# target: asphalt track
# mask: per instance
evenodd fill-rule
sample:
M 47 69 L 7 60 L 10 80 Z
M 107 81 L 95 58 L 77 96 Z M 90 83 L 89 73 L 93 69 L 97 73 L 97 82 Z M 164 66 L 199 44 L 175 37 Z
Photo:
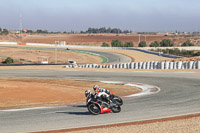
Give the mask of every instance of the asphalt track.
M 85 50 L 71 49 L 73 51 L 80 51 L 92 53 L 98 54 L 104 56 L 106 59 L 107 57 L 107 62 L 105 63 L 130 63 L 132 61 L 130 57 L 122 55 L 122 54 L 113 53 L 109 52 L 98 51 L 92 50 Z
M 8 132 L 22 132 L 39 131 L 74 128 L 87 126 L 102 125 L 118 123 L 130 122 L 175 116 L 183 115 L 188 114 L 200 113 L 200 73 L 192 73 L 148 72 L 92 72 L 82 71 L 84 72 L 76 71 L 57 71 L 13 70 L 0 70 L 0 77 L 35 78 L 49 79 L 82 80 L 90 80 L 111 81 L 134 82 L 142 83 L 157 86 L 162 90 L 160 92 L 152 95 L 148 95 L 139 97 L 135 97 L 124 99 L 124 104 L 121 112 L 116 114 L 112 113 L 108 114 L 103 114 L 95 116 L 89 114 L 84 104 L 49 108 L 43 108 L 39 109 L 9 112 L 0 112 L 0 131 L 5 133 Z

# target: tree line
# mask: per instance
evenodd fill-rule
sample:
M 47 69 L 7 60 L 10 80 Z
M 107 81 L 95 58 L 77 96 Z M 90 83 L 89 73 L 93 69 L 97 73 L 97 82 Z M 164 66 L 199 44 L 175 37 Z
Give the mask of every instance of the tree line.
M 117 28 L 109 28 L 111 27 L 107 28 L 103 27 L 101 28 L 88 28 L 88 30 L 86 31 L 81 31 L 81 33 L 113 33 L 117 34 L 122 33 L 132 33 L 132 31 L 130 30 L 124 30 L 122 31 L 121 29 Z
M 151 51 L 161 52 L 165 54 L 168 54 L 180 56 L 187 57 L 200 56 L 200 51 L 196 51 L 186 50 L 180 50 L 177 48 L 173 48 L 175 49 L 159 49 L 153 50 Z
M 160 42 L 156 41 L 153 42 L 148 46 L 152 47 L 173 47 L 175 45 L 174 42 L 169 39 L 164 39 Z M 111 44 L 111 47 L 134 47 L 134 43 L 132 42 L 128 42 L 122 43 L 121 40 L 117 39 L 118 40 L 112 40 Z M 184 44 L 183 42 L 181 46 L 185 47 L 186 46 L 193 46 L 195 45 L 188 40 L 184 42 Z M 141 41 L 140 43 L 139 41 L 138 47 L 146 47 L 149 45 L 147 45 L 146 41 Z M 103 42 L 102 45 L 102 47 L 110 47 L 110 45 L 107 43 Z

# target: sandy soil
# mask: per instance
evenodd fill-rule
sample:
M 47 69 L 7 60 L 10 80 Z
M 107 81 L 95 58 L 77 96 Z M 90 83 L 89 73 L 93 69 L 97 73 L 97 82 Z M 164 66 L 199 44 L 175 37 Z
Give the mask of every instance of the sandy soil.
M 84 94 L 85 90 L 92 90 L 93 85 L 97 84 L 98 85 L 103 88 L 109 89 L 110 91 L 114 91 L 115 94 L 120 96 L 124 96 L 140 92 L 139 88 L 132 87 L 118 84 L 110 84 L 98 82 L 86 81 L 74 81 L 66 80 L 44 79 L 24 79 L 0 78 L 0 110 L 7 109 L 16 108 L 33 107 L 44 106 L 55 105 L 70 104 L 84 102 L 85 100 L 85 96 Z
M 14 59 L 26 61 L 36 63 L 38 62 L 38 57 L 45 56 L 43 57 L 48 57 L 49 64 L 50 63 L 55 63 L 56 61 L 56 55 L 54 50 L 42 50 L 30 49 L 26 49 L 10 48 L 0 47 L 0 56 L 4 56 L 13 58 Z M 81 53 L 77 53 L 66 50 L 67 51 L 57 51 L 57 63 L 68 63 L 68 60 L 73 60 L 77 62 L 78 64 L 87 63 L 93 63 L 100 64 L 102 61 L 100 57 L 90 55 Z M 1 62 L 6 58 L 1 58 L 0 60 Z M 17 63 L 19 63 L 19 61 L 14 62 Z
M 106 128 L 101 128 L 86 130 L 75 131 L 71 131 L 69 132 L 78 133 L 100 133 L 104 132 L 121 133 L 162 133 L 160 132 L 167 133 L 199 133 L 200 131 L 200 117 L 192 117 L 194 118 L 189 118 L 185 119 L 170 121 L 158 122 L 146 124 L 139 124 L 124 126 L 117 126 Z
M 102 44 L 102 42 L 106 42 L 110 44 L 112 40 L 120 39 L 122 42 L 134 42 L 134 46 L 138 46 L 139 38 L 140 37 L 136 34 L 118 34 L 120 35 L 112 34 L 38 34 L 32 35 L 24 34 L 22 40 L 20 41 L 24 42 L 43 43 L 48 43 L 52 44 L 59 40 L 60 41 L 66 41 L 67 44 L 74 45 L 92 45 L 101 46 Z M 146 38 L 145 39 L 145 35 L 141 35 L 140 38 L 141 41 L 146 41 L 148 45 L 149 44 L 154 41 L 160 41 L 163 39 L 170 39 L 176 43 L 178 45 L 188 40 L 191 40 L 196 45 L 200 45 L 199 38 L 200 38 L 198 35 L 189 37 L 179 35 L 175 36 L 163 36 L 166 34 L 162 34 L 154 35 L 146 34 Z

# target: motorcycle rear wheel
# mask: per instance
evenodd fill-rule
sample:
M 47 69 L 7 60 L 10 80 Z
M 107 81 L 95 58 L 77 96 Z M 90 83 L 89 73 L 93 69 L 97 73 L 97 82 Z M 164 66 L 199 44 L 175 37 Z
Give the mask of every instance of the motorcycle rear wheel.
M 96 115 L 100 114 L 101 111 L 98 105 L 93 103 L 91 104 L 89 104 L 88 107 L 88 111 L 92 114 Z

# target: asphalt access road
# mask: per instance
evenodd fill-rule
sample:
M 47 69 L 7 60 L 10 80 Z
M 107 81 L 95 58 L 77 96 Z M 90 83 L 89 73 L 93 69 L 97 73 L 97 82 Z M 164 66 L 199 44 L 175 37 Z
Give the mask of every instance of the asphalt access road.
M 120 54 L 108 52 L 99 51 L 91 50 L 83 50 L 73 49 L 69 49 L 70 51 L 75 52 L 84 52 L 97 54 L 103 56 L 107 59 L 106 63 L 128 63 L 132 61 L 132 59 L 130 57 Z M 0 46 L 1 47 L 16 48 L 32 49 L 36 49 L 51 50 L 55 50 L 55 48 L 51 48 L 37 47 L 32 47 L 16 46 Z M 66 48 L 57 48 L 57 50 L 66 50 Z
M 0 77 L 27 78 L 55 79 L 74 80 L 89 80 L 112 81 L 135 82 L 147 84 L 156 86 L 162 89 L 160 92 L 152 95 L 148 95 L 140 97 L 135 97 L 124 99 L 124 104 L 120 113 L 115 114 L 115 113 L 96 115 L 90 115 L 88 112 L 86 107 L 82 104 L 71 106 L 56 107 L 52 108 L 48 108 L 29 110 L 10 112 L 0 112 L 0 131 L 5 133 L 8 132 L 24 132 L 48 130 L 64 129 L 81 127 L 97 125 L 114 124 L 115 123 L 130 122 L 175 116 L 180 115 L 191 114 L 200 112 L 200 73 L 182 73 L 142 72 L 93 72 L 67 71 L 49 71 L 19 70 L 0 70 Z

